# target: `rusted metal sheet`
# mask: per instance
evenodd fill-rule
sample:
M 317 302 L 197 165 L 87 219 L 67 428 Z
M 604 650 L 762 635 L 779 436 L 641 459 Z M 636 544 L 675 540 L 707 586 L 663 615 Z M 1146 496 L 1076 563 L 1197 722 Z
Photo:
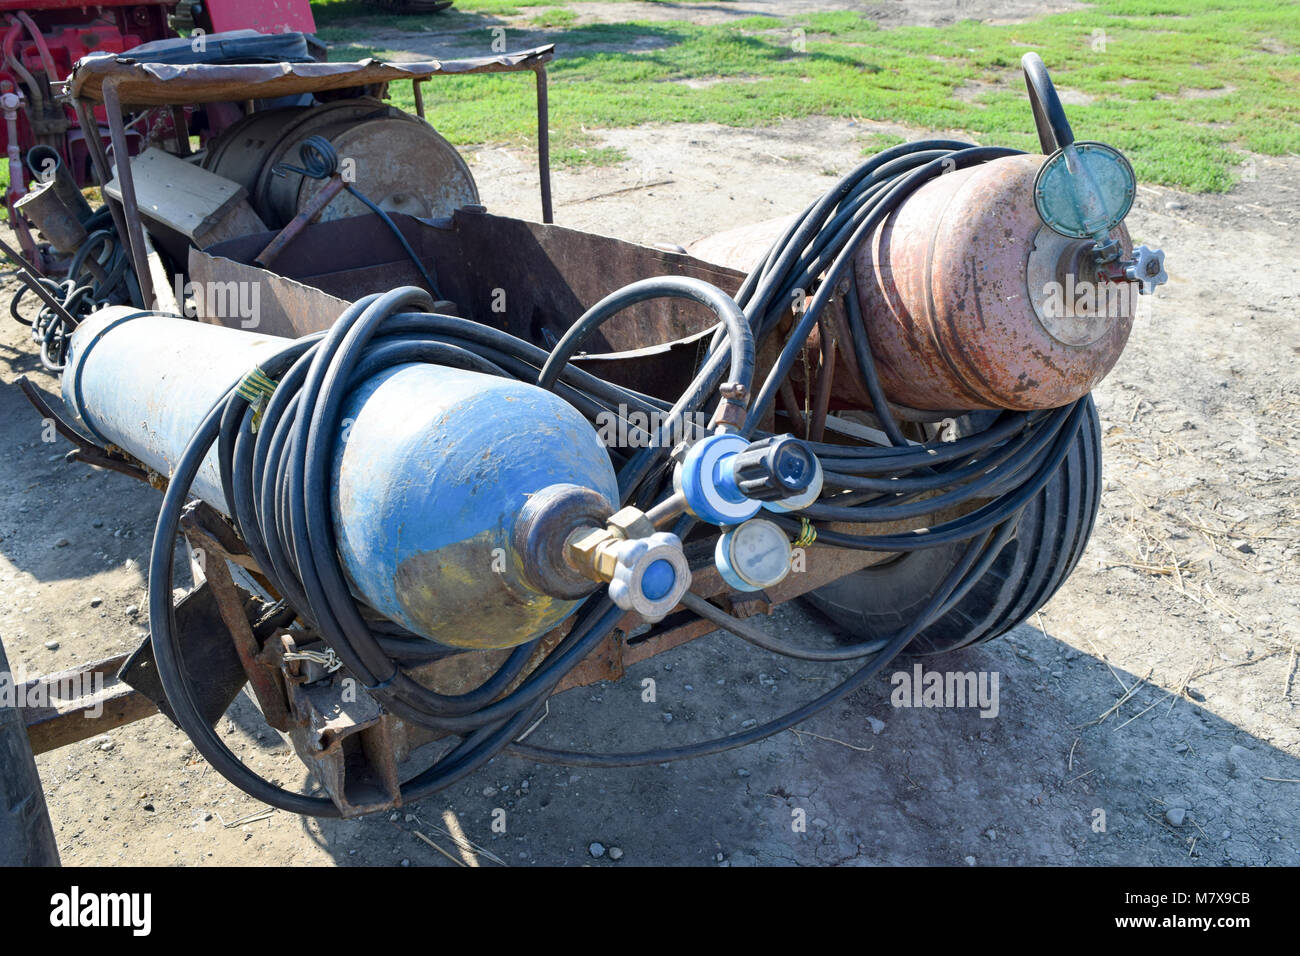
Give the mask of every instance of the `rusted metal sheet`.
M 744 278 L 741 272 L 699 261 L 692 256 L 557 226 L 548 226 L 507 217 L 460 212 L 454 221 L 472 295 L 468 305 L 476 320 L 489 321 L 513 335 L 545 344 L 551 335 L 558 339 L 582 312 L 621 286 L 650 276 L 683 275 L 702 279 L 733 292 Z M 704 306 L 678 299 L 657 299 L 636 305 L 613 317 L 583 344 L 590 353 L 626 351 L 686 338 L 716 324 L 716 317 Z M 504 311 L 494 310 L 494 290 L 500 287 L 508 272 Z
M 528 50 L 488 57 L 391 63 L 370 59 L 355 63 L 330 62 L 180 65 L 136 62 L 129 57 L 95 53 L 78 61 L 68 79 L 57 85 L 64 96 L 98 102 L 105 102 L 104 86 L 112 81 L 117 83 L 122 104 L 131 107 L 159 106 L 194 103 L 237 102 L 376 85 L 400 80 L 411 81 L 436 76 L 529 71 L 540 68 L 555 55 L 551 44 Z
M 287 331 L 274 333 L 295 337 L 328 328 L 347 304 L 373 292 L 385 292 L 399 285 L 423 286 L 422 278 L 391 231 L 374 215 L 364 215 L 342 220 L 317 222 L 305 227 L 293 242 L 281 250 L 272 272 L 250 265 L 277 233 L 267 231 L 222 242 L 201 251 L 191 250 L 189 258 L 191 275 L 209 281 L 261 282 L 261 295 L 277 289 L 277 279 L 324 293 L 326 298 L 305 295 L 287 300 L 295 310 L 287 314 Z M 469 295 L 457 239 L 450 223 L 432 225 L 399 213 L 391 217 L 420 260 L 432 267 L 443 294 L 456 301 L 463 301 Z M 242 327 L 237 317 L 209 316 L 204 321 Z
M 431 224 L 396 213 L 392 218 L 422 261 L 435 265 L 441 293 L 457 304 L 464 316 L 550 348 L 576 319 L 604 296 L 626 284 L 653 275 L 691 275 L 733 292 L 743 279 L 743 273 L 682 254 L 569 229 L 459 209 L 448 223 Z M 420 276 L 388 229 L 372 215 L 308 225 L 276 260 L 274 273 L 249 265 L 275 236 L 269 232 L 190 251 L 190 273 L 197 285 L 234 281 L 258 284 L 262 310 L 258 331 L 294 337 L 327 328 L 350 301 L 403 284 L 421 285 Z M 575 360 L 602 378 L 671 399 L 683 391 L 707 348 L 716 317 L 704 307 L 678 298 L 643 302 L 608 321 L 586 344 L 587 353 Z M 205 321 L 238 326 L 242 318 L 204 317 Z
M 200 713 L 210 726 L 215 726 L 248 682 L 243 664 L 231 640 L 210 584 L 205 581 L 184 595 L 176 604 L 174 612 L 175 630 L 185 671 L 189 675 L 191 692 Z M 117 678 L 151 701 L 162 714 L 175 721 L 160 678 L 151 640 L 147 635 L 117 671 Z M 244 607 L 252 610 L 261 606 L 257 599 L 241 591 L 239 597 Z
M 256 328 L 266 334 L 294 338 L 307 333 L 301 328 L 303 317 L 316 315 L 336 317 L 346 308 L 348 301 L 314 287 L 270 271 L 193 248 L 189 251 L 189 276 L 196 290 L 215 289 L 218 284 L 239 283 L 243 285 L 229 287 L 247 289 L 250 297 L 256 289 L 258 308 Z M 236 327 L 251 320 L 232 315 L 226 316 L 208 314 L 200 309 L 199 321 Z M 274 234 L 264 233 L 258 236 L 261 245 L 265 245 L 265 238 Z

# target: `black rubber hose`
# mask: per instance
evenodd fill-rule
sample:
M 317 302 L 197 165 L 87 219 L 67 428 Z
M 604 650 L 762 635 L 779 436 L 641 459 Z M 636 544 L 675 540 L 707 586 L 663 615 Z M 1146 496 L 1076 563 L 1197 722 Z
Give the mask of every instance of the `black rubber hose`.
M 619 312 L 636 304 L 652 299 L 669 297 L 692 300 L 706 306 L 717 315 L 724 331 L 730 357 L 729 382 L 743 386 L 748 391 L 752 380 L 755 360 L 755 346 L 753 333 L 745 316 L 734 300 L 712 284 L 691 277 L 667 276 L 646 279 L 634 282 L 608 295 L 590 309 L 569 328 L 554 348 L 539 374 L 537 384 L 543 388 L 551 388 L 560 371 L 571 359 L 587 336 Z
M 285 790 L 260 777 L 243 764 L 202 716 L 184 668 L 175 622 L 171 588 L 176 536 L 179 530 L 179 519 L 190 488 L 209 449 L 217 438 L 226 399 L 221 399 L 207 415 L 176 464 L 163 499 L 152 545 L 149 569 L 149 597 L 151 642 L 159 677 L 176 721 L 210 765 L 238 788 L 262 802 L 286 811 L 323 817 L 339 817 L 340 812 L 330 799 L 312 797 Z
M 745 620 L 739 619 L 694 592 L 688 592 L 683 596 L 682 605 L 700 617 L 719 625 L 754 646 L 790 658 L 823 663 L 847 661 L 865 657 L 883 650 L 887 645 L 887 639 L 878 639 L 853 645 L 844 645 L 826 649 L 801 647 L 773 636 Z
M 1022 509 L 1029 500 L 1040 491 L 1063 461 L 1082 423 L 1086 409 L 1082 401 L 1071 406 L 1070 416 L 1059 432 L 1046 458 L 1039 464 L 1030 480 L 1016 489 L 963 516 L 928 528 L 887 535 L 855 535 L 819 528 L 816 539 L 830 545 L 861 550 L 886 551 L 912 551 L 970 539 L 1008 520 Z M 784 515 L 775 515 L 770 519 L 789 531 L 799 533 L 803 530 L 798 519 Z
M 1022 57 L 1021 64 L 1042 152 L 1048 155 L 1074 142 L 1074 136 L 1058 95 L 1043 61 L 1036 52 L 1028 52 Z
M 773 720 L 737 734 L 684 746 L 631 753 L 587 753 L 549 749 L 520 744 L 509 745 L 508 752 L 540 762 L 595 768 L 626 768 L 711 755 L 756 742 L 793 727 L 857 690 L 878 673 L 903 650 L 916 634 L 957 602 L 978 579 L 978 575 L 969 573 L 983 553 L 991 561 L 998 551 L 994 548 L 987 548 L 979 541 L 970 545 L 916 621 L 897 632 L 874 658 L 835 688 L 795 710 Z M 1004 541 L 1010 534 L 1010 529 L 1006 529 L 994 538 Z
M 1012 447 L 1003 458 L 1010 459 L 999 471 L 986 473 L 976 480 L 959 485 L 950 476 L 946 476 L 954 486 L 932 497 L 917 498 L 880 504 L 864 504 L 848 507 L 839 507 L 829 504 L 814 504 L 803 510 L 808 517 L 836 521 L 883 522 L 909 519 L 940 512 L 985 495 L 990 488 L 1021 476 L 1028 478 L 1040 460 L 1040 453 L 1059 432 L 1061 424 L 1058 420 L 1056 428 L 1041 428 L 1028 434 L 1025 444 Z M 997 455 L 986 462 L 990 468 L 1003 462 Z

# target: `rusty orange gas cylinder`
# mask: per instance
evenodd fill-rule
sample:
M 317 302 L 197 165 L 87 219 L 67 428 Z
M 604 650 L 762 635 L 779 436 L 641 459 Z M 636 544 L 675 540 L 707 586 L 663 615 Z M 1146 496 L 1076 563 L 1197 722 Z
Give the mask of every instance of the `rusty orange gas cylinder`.
M 1043 156 L 1017 155 L 942 175 L 913 193 L 861 246 L 854 261 L 860 300 L 883 385 L 890 400 L 921 409 L 1058 408 L 1086 394 L 1109 372 L 1121 353 L 1131 329 L 1137 283 L 1097 281 L 1091 255 L 1092 241 L 1064 238 L 1043 225 L 1034 206 L 1032 189 Z M 1132 248 L 1128 233 L 1121 223 L 1112 233 L 1127 255 Z
M 1033 203 L 1033 183 L 1044 156 L 1017 155 L 941 175 L 914 192 L 859 246 L 854 265 L 859 300 L 884 391 L 892 403 L 925 410 L 1030 409 L 1060 407 L 1086 394 L 1109 372 L 1119 357 L 1131 329 L 1138 287 L 1133 281 L 1098 281 L 1091 253 L 1093 241 L 1065 238 L 1044 226 Z M 752 269 L 792 221 L 786 218 L 715 234 L 688 246 L 694 257 L 744 270 Z M 836 405 L 869 406 L 850 348 L 840 348 L 835 379 Z M 1126 257 L 1132 250 L 1128 232 L 1121 223 L 1112 233 Z

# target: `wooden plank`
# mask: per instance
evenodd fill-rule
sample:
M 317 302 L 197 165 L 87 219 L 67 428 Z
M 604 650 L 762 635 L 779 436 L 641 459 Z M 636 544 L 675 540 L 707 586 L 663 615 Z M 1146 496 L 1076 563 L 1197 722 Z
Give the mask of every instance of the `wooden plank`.
M 267 228 L 249 204 L 247 191 L 239 184 L 158 149 L 152 148 L 131 159 L 131 169 L 136 186 L 137 202 L 142 217 L 155 224 L 180 233 L 200 248 L 235 236 L 264 232 Z M 105 188 L 106 194 L 120 201 L 122 196 L 119 178 L 115 175 Z

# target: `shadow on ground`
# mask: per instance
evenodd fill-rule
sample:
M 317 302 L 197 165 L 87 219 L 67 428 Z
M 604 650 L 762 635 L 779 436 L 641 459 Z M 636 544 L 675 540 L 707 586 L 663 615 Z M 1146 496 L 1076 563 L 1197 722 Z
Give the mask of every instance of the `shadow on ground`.
M 502 757 L 449 791 L 400 812 L 356 821 L 301 821 L 305 832 L 340 863 L 454 864 L 411 832 L 419 830 L 456 856 L 457 848 L 443 832 L 453 826 L 510 865 L 613 864 L 608 848 L 621 850 L 619 865 L 901 864 L 905 865 L 1297 863 L 1293 805 L 1262 797 L 1269 786 L 1293 797 L 1288 785 L 1260 779 L 1300 777 L 1300 762 L 1247 734 L 1194 702 L 1143 682 L 1117 709 L 1114 704 L 1140 679 L 1026 625 L 995 643 L 940 658 L 904 659 L 859 693 L 797 728 L 751 747 L 708 758 L 634 770 L 573 770 Z M 830 687 L 834 678 L 813 665 L 785 665 L 726 636 L 716 635 L 632 668 L 623 682 L 570 691 L 551 701 L 550 714 L 528 741 L 539 746 L 622 751 L 678 744 L 737 731 L 747 721 L 787 711 Z M 890 703 L 894 672 L 912 673 L 917 661 L 930 670 L 997 673 L 999 713 L 985 718 L 974 708 L 900 708 Z M 784 609 L 768 625 L 795 635 L 814 620 L 800 609 Z M 656 680 L 657 701 L 642 702 L 644 678 Z M 593 857 L 593 842 L 607 849 Z

